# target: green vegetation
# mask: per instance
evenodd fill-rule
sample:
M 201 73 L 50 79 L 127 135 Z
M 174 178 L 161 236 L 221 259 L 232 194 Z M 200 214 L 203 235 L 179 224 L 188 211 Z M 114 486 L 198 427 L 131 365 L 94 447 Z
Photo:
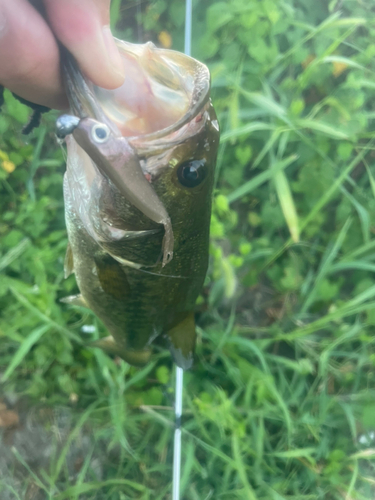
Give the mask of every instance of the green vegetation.
M 212 94 L 222 130 L 212 224 L 211 266 L 199 304 L 197 362 L 185 378 L 182 498 L 188 500 L 224 499 L 275 500 L 368 500 L 375 497 L 375 228 L 374 224 L 375 202 L 375 7 L 358 0 L 210 0 L 195 2 L 193 56 L 206 61 L 212 72 Z M 66 245 L 62 198 L 63 154 L 53 138 L 53 114 L 44 118 L 41 126 L 26 140 L 19 132 L 29 112 L 7 93 L 5 109 L 0 116 L 0 312 L 0 390 L 7 405 L 18 413 L 25 427 L 3 433 L 0 457 L 0 495 L 2 499 L 159 500 L 170 498 L 173 419 L 173 369 L 169 353 L 159 353 L 144 370 L 135 369 L 84 344 L 105 332 L 91 312 L 59 303 L 59 298 L 76 292 L 74 277 L 63 280 L 63 262 Z M 111 8 L 118 36 L 134 41 L 150 39 L 183 50 L 184 4 L 179 0 L 144 1 L 140 12 L 136 3 L 114 1 Z M 16 436 L 34 428 L 41 434 L 33 454 Z M 13 452 L 4 442 L 14 443 Z

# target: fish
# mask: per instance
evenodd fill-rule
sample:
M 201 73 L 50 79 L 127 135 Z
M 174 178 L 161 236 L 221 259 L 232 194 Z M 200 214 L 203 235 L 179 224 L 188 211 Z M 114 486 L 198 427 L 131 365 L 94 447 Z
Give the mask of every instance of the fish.
M 153 350 L 168 347 L 177 366 L 187 369 L 192 366 L 196 335 L 194 311 L 196 301 L 204 282 L 208 264 L 210 219 L 216 160 L 219 143 L 219 125 L 210 97 L 210 76 L 208 68 L 202 63 L 177 51 L 158 48 L 153 43 L 137 44 L 116 40 L 126 72 L 125 84 L 113 91 L 97 87 L 83 75 L 73 57 L 65 50 L 62 54 L 62 71 L 71 112 L 59 117 L 56 123 L 56 135 L 67 143 L 67 164 L 64 180 L 65 217 L 69 243 L 66 254 L 64 268 L 66 277 L 74 273 L 81 294 L 63 299 L 66 303 L 89 307 L 101 321 L 110 334 L 93 344 L 135 366 L 143 366 L 150 360 Z

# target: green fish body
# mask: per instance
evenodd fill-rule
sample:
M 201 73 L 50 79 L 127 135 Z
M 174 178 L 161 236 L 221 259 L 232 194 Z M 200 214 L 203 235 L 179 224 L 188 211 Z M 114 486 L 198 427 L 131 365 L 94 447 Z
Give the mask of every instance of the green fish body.
M 85 81 L 77 69 L 66 67 L 68 93 L 73 114 L 79 115 L 74 130 L 67 138 L 68 157 L 64 185 L 65 211 L 69 242 L 65 265 L 66 276 L 74 271 L 81 294 L 79 300 L 93 310 L 111 335 L 96 344 L 134 365 L 144 365 L 150 358 L 153 343 L 168 345 L 177 364 L 185 369 L 191 366 L 195 341 L 194 306 L 204 281 L 208 263 L 209 228 L 215 165 L 219 139 L 218 123 L 209 96 L 209 73 L 204 65 L 180 53 L 156 48 L 151 44 L 137 45 L 118 42 L 129 75 L 122 88 L 112 91 L 100 89 Z

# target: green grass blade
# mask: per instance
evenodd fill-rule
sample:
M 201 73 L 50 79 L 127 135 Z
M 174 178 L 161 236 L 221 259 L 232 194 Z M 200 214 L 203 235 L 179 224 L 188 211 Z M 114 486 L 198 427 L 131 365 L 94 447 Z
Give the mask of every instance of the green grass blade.
M 371 221 L 370 216 L 367 210 L 342 186 L 341 189 L 342 191 L 349 200 L 354 207 L 358 214 L 360 221 L 363 235 L 364 243 L 369 243 L 370 239 L 371 229 Z
M 30 244 L 30 240 L 28 238 L 24 238 L 20 243 L 6 253 L 0 260 L 0 271 L 4 270 L 7 267 L 15 260 L 21 256 Z
M 352 221 L 348 219 L 342 228 L 334 244 L 330 250 L 329 247 L 325 256 L 324 256 L 320 265 L 320 268 L 313 284 L 312 288 L 305 301 L 301 308 L 301 314 L 307 312 L 310 307 L 315 300 L 318 288 L 325 276 L 329 273 L 331 265 L 338 254 L 343 244 Z
M 11 292 L 17 300 L 44 323 L 50 327 L 55 329 L 69 338 L 82 345 L 82 340 L 78 336 L 74 334 L 69 330 L 63 327 L 40 311 L 28 301 L 26 297 L 25 297 L 20 293 L 11 285 L 9 288 Z
M 344 132 L 340 131 L 339 129 L 321 121 L 314 120 L 310 119 L 300 119 L 295 121 L 295 125 L 300 128 L 313 130 L 322 134 L 322 135 L 331 137 L 335 139 L 342 140 L 349 140 L 349 136 Z
M 374 176 L 373 176 L 370 168 L 366 162 L 365 161 L 365 165 L 370 182 L 370 186 L 371 186 L 372 193 L 375 199 L 375 180 Z M 375 83 L 374 84 L 375 86 Z
M 47 130 L 46 126 L 42 125 L 38 130 L 38 138 L 37 143 L 35 147 L 33 157 L 29 169 L 29 177 L 26 184 L 31 200 L 36 201 L 35 188 L 33 180 L 36 172 L 39 167 L 40 157 L 42 150 L 43 145 Z
M 364 271 L 375 272 L 375 264 L 372 264 L 361 261 L 354 261 L 348 262 L 344 261 L 332 265 L 328 271 L 328 274 L 332 274 L 336 272 L 351 270 L 360 270 Z
M 247 136 L 256 131 L 273 130 L 275 129 L 275 126 L 262 122 L 252 122 L 234 129 L 229 130 L 221 135 L 220 143 L 224 143 L 243 136 Z
M 278 118 L 282 118 L 286 117 L 287 113 L 285 108 L 276 102 L 273 98 L 265 96 L 261 93 L 255 92 L 249 92 L 239 87 L 239 92 L 250 102 L 258 107 L 271 116 Z
M 81 484 L 67 488 L 64 492 L 53 497 L 57 500 L 62 500 L 69 499 L 75 496 L 76 497 L 81 495 L 92 491 L 96 491 L 113 486 L 121 487 L 124 486 L 129 487 L 134 490 L 141 493 L 146 491 L 146 487 L 140 484 L 130 480 L 124 479 L 109 479 L 105 481 L 98 482 L 94 482 Z
M 357 155 L 341 173 L 332 184 L 330 188 L 323 194 L 306 217 L 301 220 L 299 225 L 301 234 L 308 225 L 314 220 L 316 216 L 330 201 L 347 177 L 353 170 L 363 159 L 366 154 L 369 147 L 373 144 L 374 140 L 372 139 L 364 149 L 360 152 Z M 277 252 L 276 251 L 263 267 L 267 267 L 283 253 L 294 241 L 290 238 Z
M 235 462 L 236 466 L 236 470 L 243 487 L 245 495 L 246 495 L 246 499 L 251 500 L 257 500 L 257 497 L 251 485 L 248 480 L 248 475 L 246 471 L 246 468 L 241 455 L 240 444 L 240 440 L 238 435 L 234 432 L 232 436 L 232 449 Z
M 5 382 L 12 374 L 17 367 L 23 360 L 34 344 L 38 342 L 43 335 L 50 330 L 51 326 L 49 325 L 44 325 L 41 327 L 36 329 L 28 335 L 19 348 L 13 357 L 1 379 L 2 382 Z
M 275 174 L 279 170 L 283 170 L 293 163 L 297 159 L 297 155 L 294 154 L 283 160 L 274 163 L 271 168 L 261 173 L 238 188 L 228 195 L 228 202 L 231 203 L 237 200 L 246 195 L 264 183 L 270 180 Z
M 19 461 L 28 472 L 30 476 L 39 487 L 41 489 L 47 493 L 48 495 L 48 490 L 47 488 L 40 479 L 30 467 L 15 447 L 12 447 L 12 451 L 17 460 Z
M 287 178 L 284 171 L 279 168 L 273 175 L 274 184 L 282 211 L 290 232 L 292 240 L 296 243 L 299 241 L 299 224 L 297 212 L 291 191 Z
M 293 458 L 298 458 L 303 457 L 311 460 L 311 456 L 315 453 L 316 453 L 316 448 L 312 447 L 307 447 L 309 448 L 305 448 L 293 449 L 282 452 L 274 452 L 270 454 L 279 458 L 284 458 L 288 459 Z
M 95 401 L 85 410 L 79 419 L 75 427 L 70 434 L 64 445 L 63 449 L 61 451 L 53 472 L 51 476 L 52 483 L 55 484 L 59 476 L 67 456 L 70 446 L 79 433 L 83 426 L 97 406 L 99 405 L 100 401 Z

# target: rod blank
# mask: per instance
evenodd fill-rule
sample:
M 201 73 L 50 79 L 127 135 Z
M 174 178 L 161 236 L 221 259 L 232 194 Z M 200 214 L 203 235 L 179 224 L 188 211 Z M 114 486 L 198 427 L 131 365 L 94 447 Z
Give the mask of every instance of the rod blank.
M 180 487 L 181 465 L 181 425 L 182 407 L 183 385 L 183 369 L 179 367 L 176 367 L 176 375 L 175 398 L 175 420 L 176 424 L 174 436 L 174 444 L 173 467 L 173 494 L 172 496 L 173 500 L 180 500 Z
M 180 500 L 180 488 L 181 466 L 181 424 L 182 408 L 183 386 L 183 369 L 177 366 L 176 367 L 175 403 L 175 422 L 174 443 L 173 466 L 172 500 Z M 185 21 L 185 42 L 184 51 L 186 55 L 191 55 L 192 22 L 192 0 L 186 0 Z

